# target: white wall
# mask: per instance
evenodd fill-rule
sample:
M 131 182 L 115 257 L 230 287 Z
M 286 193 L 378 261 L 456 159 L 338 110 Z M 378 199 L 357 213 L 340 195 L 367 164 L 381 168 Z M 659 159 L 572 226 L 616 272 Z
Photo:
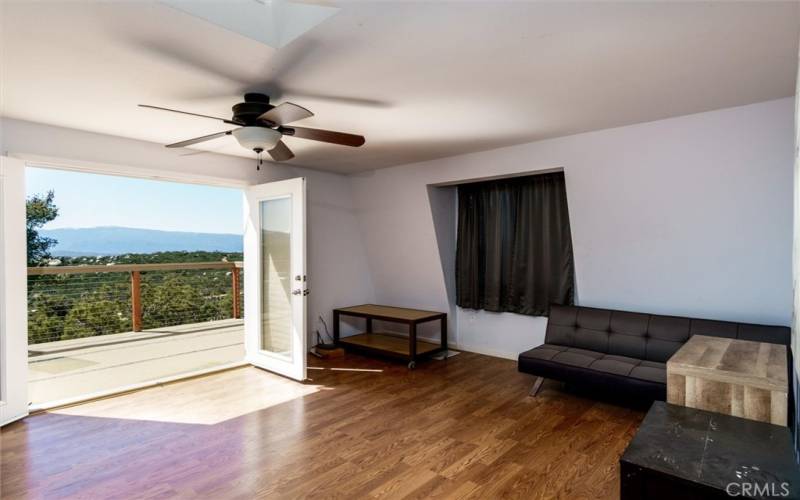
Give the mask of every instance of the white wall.
M 4 118 L 0 124 L 3 134 L 3 154 L 27 158 L 39 158 L 58 163 L 91 165 L 100 167 L 109 166 L 118 171 L 139 175 L 158 173 L 166 177 L 181 175 L 196 175 L 196 182 L 227 180 L 234 184 L 254 184 L 301 176 L 307 177 L 308 197 L 308 269 L 310 294 L 308 303 L 309 335 L 313 342 L 313 333 L 318 325 L 317 316 L 323 315 L 330 326 L 332 308 L 368 302 L 373 299 L 373 291 L 365 261 L 365 252 L 352 204 L 351 185 L 346 177 L 312 170 L 265 163 L 260 172 L 255 169 L 255 160 L 214 154 L 180 156 L 181 151 L 169 150 L 158 144 Z M 91 196 L 91 187 L 87 185 L 87 196 Z
M 771 324 L 789 325 L 792 312 L 791 256 L 792 222 L 793 98 L 768 102 L 577 135 L 489 151 L 369 172 L 351 177 L 356 204 L 377 302 L 446 311 L 451 308 L 439 253 L 428 191 L 429 185 L 499 175 L 562 167 L 565 173 L 575 255 L 577 298 L 579 304 L 639 311 Z M 461 349 L 511 357 L 543 342 L 545 321 L 541 318 L 459 310 L 452 333 Z

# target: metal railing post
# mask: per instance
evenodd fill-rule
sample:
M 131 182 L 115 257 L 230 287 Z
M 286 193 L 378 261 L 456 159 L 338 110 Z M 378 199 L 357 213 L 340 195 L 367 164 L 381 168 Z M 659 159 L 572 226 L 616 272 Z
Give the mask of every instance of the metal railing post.
M 239 291 L 240 285 L 240 270 L 235 264 L 232 270 L 232 309 L 233 318 L 237 319 L 241 318 L 241 308 Z
M 141 292 L 140 271 L 131 271 L 131 296 L 132 318 L 132 330 L 139 333 L 142 329 L 142 315 Z

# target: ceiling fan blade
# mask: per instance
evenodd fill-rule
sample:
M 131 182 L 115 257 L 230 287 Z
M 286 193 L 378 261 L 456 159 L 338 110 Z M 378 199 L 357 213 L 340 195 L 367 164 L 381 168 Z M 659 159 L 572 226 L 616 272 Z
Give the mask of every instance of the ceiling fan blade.
M 184 147 L 203 142 L 227 135 L 232 135 L 232 130 L 217 133 L 199 137 L 183 141 L 167 145 L 165 146 L 168 148 L 179 148 Z
M 288 102 L 284 102 L 259 116 L 257 120 L 265 120 L 278 125 L 281 125 L 289 123 L 314 116 L 314 114 L 308 110 L 298 105 Z
M 317 129 L 300 127 L 293 127 L 283 128 L 279 129 L 284 134 L 300 138 L 348 146 L 355 147 L 361 147 L 365 142 L 365 138 L 360 135 Z
M 268 151 L 271 157 L 276 161 L 285 161 L 290 159 L 295 156 L 293 153 L 286 145 L 283 141 L 279 141 L 274 148 Z
M 244 125 L 238 122 L 222 118 L 205 115 L 201 114 L 182 111 L 172 109 L 149 105 L 139 104 L 138 106 L 140 107 L 153 109 L 172 112 L 211 119 L 222 121 L 222 122 L 234 125 Z

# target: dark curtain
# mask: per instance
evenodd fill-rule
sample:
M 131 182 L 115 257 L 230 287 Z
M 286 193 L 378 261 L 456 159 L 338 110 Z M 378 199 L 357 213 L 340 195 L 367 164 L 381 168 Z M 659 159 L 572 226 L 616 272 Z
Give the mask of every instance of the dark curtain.
M 460 307 L 500 312 L 511 312 L 529 315 L 547 316 L 550 303 L 572 305 L 574 301 L 574 264 L 564 176 L 563 172 L 559 172 L 460 185 L 458 189 L 458 225 L 456 265 L 457 303 Z

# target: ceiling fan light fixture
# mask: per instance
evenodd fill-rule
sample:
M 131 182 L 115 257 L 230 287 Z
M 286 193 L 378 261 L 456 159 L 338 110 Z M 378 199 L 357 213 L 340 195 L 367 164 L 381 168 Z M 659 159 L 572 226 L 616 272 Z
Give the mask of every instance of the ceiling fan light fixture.
M 297 126 L 284 127 L 285 124 L 312 117 L 314 113 L 294 103 L 284 102 L 276 106 L 269 105 L 269 96 L 256 93 L 247 93 L 243 102 L 235 104 L 232 109 L 234 115 L 230 120 L 213 116 L 142 104 L 141 107 L 216 120 L 241 127 L 165 145 L 169 148 L 181 148 L 232 135 L 242 147 L 255 152 L 258 157 L 258 165 L 262 163 L 262 154 L 266 152 L 276 162 L 286 161 L 294 158 L 294 154 L 281 139 L 285 135 L 307 140 L 353 147 L 359 147 L 365 144 L 365 138 L 360 135 Z
M 246 126 L 233 131 L 232 134 L 241 146 L 254 151 L 268 151 L 274 148 L 280 140 L 283 135 L 279 132 L 270 128 L 255 126 Z

